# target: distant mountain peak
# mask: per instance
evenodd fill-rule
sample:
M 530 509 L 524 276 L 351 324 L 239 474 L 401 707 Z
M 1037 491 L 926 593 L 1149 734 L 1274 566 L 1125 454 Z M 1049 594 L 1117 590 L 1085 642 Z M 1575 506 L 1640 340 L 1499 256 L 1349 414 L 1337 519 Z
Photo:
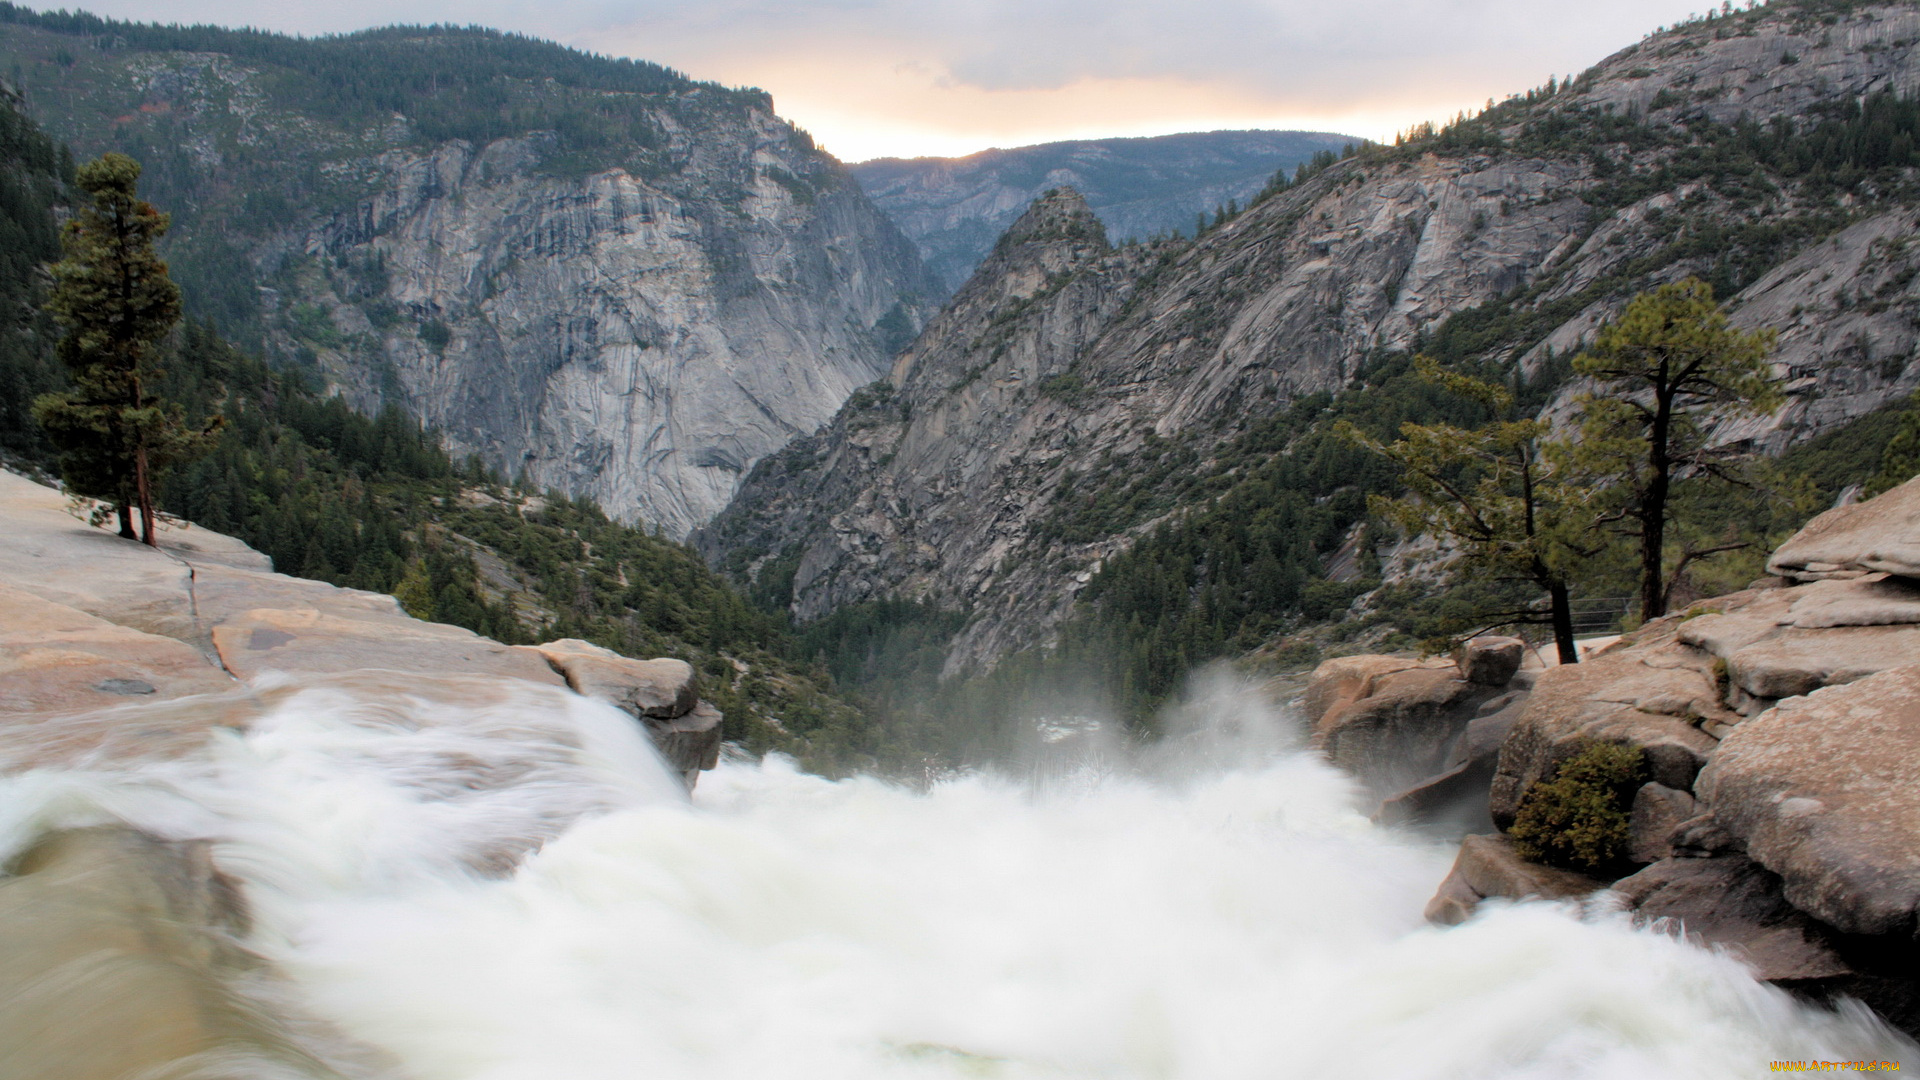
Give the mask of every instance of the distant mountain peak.
M 1097 244 L 1103 251 L 1108 245 L 1106 229 L 1083 195 L 1073 187 L 1056 187 L 1045 192 L 1031 203 L 1027 210 L 1008 229 L 997 244 L 997 250 L 1005 250 L 1015 245 L 1034 243 L 1081 242 Z
M 1279 171 L 1291 172 L 1324 151 L 1338 153 L 1359 139 L 1332 133 L 1244 130 L 1070 141 L 984 151 L 962 158 L 875 159 L 848 167 L 867 195 L 913 239 L 924 261 L 949 294 L 958 289 L 1035 199 L 1056 188 L 1073 187 L 1115 240 L 1193 233 L 1197 216 L 1211 217 L 1228 203 L 1246 204 Z

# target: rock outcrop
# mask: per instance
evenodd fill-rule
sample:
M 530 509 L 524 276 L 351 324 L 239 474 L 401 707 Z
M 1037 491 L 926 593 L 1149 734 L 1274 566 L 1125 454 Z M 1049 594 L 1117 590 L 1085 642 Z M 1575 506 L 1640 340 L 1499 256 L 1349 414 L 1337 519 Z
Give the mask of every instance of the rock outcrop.
M 1920 1030 L 1920 986 L 1910 963 L 1920 946 L 1920 606 L 1915 580 L 1887 573 L 1903 543 L 1912 540 L 1919 478 L 1883 496 L 1817 518 L 1776 552 L 1772 565 L 1804 583 L 1768 582 L 1650 623 L 1584 662 L 1540 671 L 1498 749 L 1498 766 L 1483 791 L 1493 822 L 1509 828 L 1540 784 L 1555 779 L 1561 765 L 1594 742 L 1637 747 L 1647 778 L 1616 811 L 1626 819 L 1626 863 L 1643 868 L 1613 884 L 1614 897 L 1644 923 L 1660 923 L 1742 957 L 1759 977 L 1815 996 L 1856 995 L 1908 1031 Z M 1531 866 L 1500 836 L 1470 836 L 1428 911 L 1435 922 L 1461 922 L 1483 897 L 1574 895 L 1580 882 L 1554 868 Z M 1376 684 L 1434 670 L 1379 656 L 1329 662 L 1315 688 L 1332 717 L 1365 707 Z M 1420 816 L 1417 799 L 1401 817 Z
M 1858 578 L 1867 574 L 1883 573 L 1920 581 L 1920 484 L 1909 482 L 1870 501 L 1834 508 L 1813 519 L 1798 534 L 1775 551 L 1767 566 L 1770 572 L 1802 581 Z M 1897 596 L 1901 604 L 1920 604 L 1920 586 L 1909 586 Z M 1913 622 L 1904 606 L 1888 622 Z
M 532 647 L 504 645 L 461 628 L 413 619 L 390 597 L 272 573 L 267 558 L 231 538 L 199 528 L 164 527 L 156 550 L 78 521 L 59 492 L 0 470 L 0 684 L 0 770 L 74 763 L 101 756 L 120 761 L 192 754 L 216 726 L 243 727 L 259 709 L 246 687 L 268 676 L 334 676 L 344 672 L 393 671 L 438 677 L 468 673 L 569 689 L 608 701 L 636 718 L 688 787 L 717 760 L 721 715 L 699 698 L 692 668 L 679 659 L 633 660 L 577 640 Z
M 1469 918 L 1479 903 L 1486 899 L 1579 899 L 1603 887 L 1604 883 L 1587 875 L 1528 862 L 1513 851 L 1511 842 L 1502 835 L 1470 835 L 1462 841 L 1454 866 L 1425 911 L 1428 920 L 1441 925 L 1455 925 Z
M 1784 701 L 1732 731 L 1715 752 L 1695 789 L 1722 828 L 1741 839 L 1749 856 L 1781 877 L 1787 900 L 1797 908 L 1846 933 L 1911 936 L 1920 930 L 1920 743 L 1920 662 Z
M 574 692 L 605 701 L 638 718 L 667 762 L 692 789 L 700 771 L 716 767 L 722 740 L 722 713 L 699 698 L 697 678 L 693 668 L 683 660 L 664 658 L 639 661 L 578 639 L 564 639 L 533 647 L 565 680 Z
M 1309 679 L 1300 703 L 1315 745 L 1335 764 L 1352 773 L 1379 802 L 1376 818 L 1384 822 L 1445 824 L 1460 832 L 1489 828 L 1484 796 L 1503 740 L 1520 716 L 1539 671 L 1521 671 L 1525 643 L 1513 638 L 1484 638 L 1465 643 L 1450 662 L 1367 655 L 1333 658 L 1318 666 Z

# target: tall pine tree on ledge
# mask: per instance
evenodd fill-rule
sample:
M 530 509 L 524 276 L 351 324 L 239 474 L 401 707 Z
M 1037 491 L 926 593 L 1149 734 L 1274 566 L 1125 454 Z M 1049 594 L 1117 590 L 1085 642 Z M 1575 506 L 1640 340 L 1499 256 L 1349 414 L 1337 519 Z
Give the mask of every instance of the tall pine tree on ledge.
M 1735 481 L 1734 468 L 1746 455 L 1742 448 L 1714 441 L 1711 423 L 1718 419 L 1772 415 L 1786 400 L 1768 359 L 1777 338 L 1773 330 L 1740 331 L 1731 327 L 1706 281 L 1692 278 L 1656 287 L 1632 299 L 1620 317 L 1600 330 L 1592 347 L 1572 361 L 1574 373 L 1592 380 L 1598 389 L 1581 396 L 1580 439 L 1571 454 L 1576 467 L 1605 489 L 1616 504 L 1601 524 L 1636 542 L 1640 555 L 1639 598 L 1643 621 L 1665 615 L 1678 573 L 1693 559 L 1745 545 L 1740 543 L 1683 551 L 1676 565 L 1668 566 L 1668 532 L 1674 483 L 1691 477 Z
M 77 184 L 92 200 L 80 206 L 63 233 L 64 258 L 52 268 L 55 284 L 46 306 L 65 330 L 56 354 L 68 369 L 75 389 L 37 398 L 33 412 L 60 453 L 60 472 L 70 494 L 100 500 L 112 506 L 121 536 L 155 545 L 154 482 L 161 469 L 202 452 L 222 424 L 218 416 L 189 424 L 180 405 L 157 399 L 150 391 L 159 374 L 156 351 L 181 316 L 180 292 L 152 245 L 168 228 L 170 218 L 136 196 L 141 166 L 126 155 L 109 153 L 77 170 Z M 137 537 L 131 520 L 136 507 L 142 524 Z

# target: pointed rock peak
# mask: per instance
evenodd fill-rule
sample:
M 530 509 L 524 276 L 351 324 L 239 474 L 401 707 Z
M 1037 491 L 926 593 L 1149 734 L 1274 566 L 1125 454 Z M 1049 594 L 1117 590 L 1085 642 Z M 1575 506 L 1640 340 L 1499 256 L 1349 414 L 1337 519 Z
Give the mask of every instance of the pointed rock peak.
M 1036 199 L 1025 212 L 1002 236 L 997 246 L 1002 252 L 1017 244 L 1068 242 L 1094 243 L 1104 250 L 1107 246 L 1107 237 L 1103 224 L 1090 208 L 1081 194 L 1071 187 L 1061 187 L 1049 190 Z

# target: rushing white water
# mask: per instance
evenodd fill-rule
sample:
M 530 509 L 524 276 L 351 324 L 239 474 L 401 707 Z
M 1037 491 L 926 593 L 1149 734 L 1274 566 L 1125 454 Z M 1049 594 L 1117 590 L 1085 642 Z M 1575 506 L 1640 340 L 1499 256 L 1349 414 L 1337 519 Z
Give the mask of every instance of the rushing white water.
M 223 737 L 209 765 L 148 768 L 135 775 L 33 773 L 0 784 L 0 843 L 21 844 L 41 827 L 113 815 L 167 834 L 217 836 L 219 864 L 245 881 L 258 921 L 255 945 L 292 976 L 307 1009 L 394 1056 L 416 1080 L 846 1080 L 967 1077 L 1227 1080 L 1299 1077 L 1754 1077 L 1773 1059 L 1897 1059 L 1907 1044 L 1860 1010 L 1821 1011 L 1754 982 L 1737 962 L 1603 916 L 1545 904 L 1495 906 L 1462 928 L 1426 927 L 1420 911 L 1449 864 L 1446 847 L 1369 824 L 1344 778 L 1293 743 L 1287 723 L 1228 693 L 1191 708 L 1194 730 L 1151 759 L 1031 784 L 972 775 L 919 791 L 865 778 L 832 783 L 775 761 L 722 764 L 689 806 L 630 721 L 609 709 L 538 688 L 475 691 L 457 701 L 334 687 L 289 692 L 246 734 Z

